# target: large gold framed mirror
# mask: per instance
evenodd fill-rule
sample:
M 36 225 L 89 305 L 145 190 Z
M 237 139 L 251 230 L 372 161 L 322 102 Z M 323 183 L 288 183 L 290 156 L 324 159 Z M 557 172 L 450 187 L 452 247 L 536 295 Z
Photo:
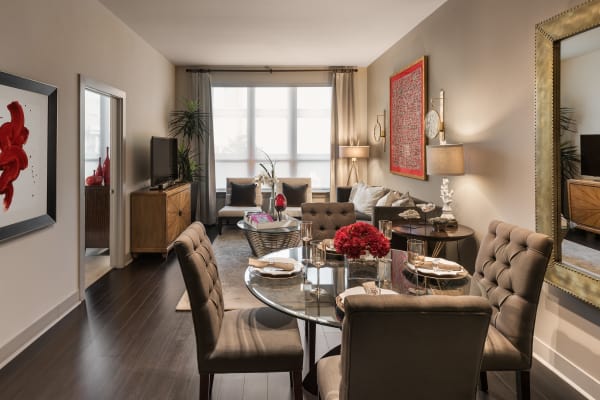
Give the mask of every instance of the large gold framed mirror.
M 561 110 L 569 106 L 561 104 L 561 46 L 568 39 L 600 26 L 600 0 L 592 0 L 584 3 L 536 25 L 535 39 L 536 45 L 536 96 L 535 100 L 536 126 L 535 160 L 536 164 L 535 189 L 536 229 L 551 236 L 554 240 L 554 252 L 545 278 L 547 282 L 590 304 L 600 308 L 600 276 L 594 268 L 584 263 L 577 265 L 563 257 L 564 247 L 570 229 L 577 230 L 585 226 L 571 221 L 572 215 L 564 215 L 565 205 L 571 198 L 563 193 L 565 184 L 561 178 Z M 600 234 L 593 228 L 584 233 L 596 241 Z M 590 212 L 599 219 L 598 212 L 600 205 L 594 203 Z M 581 150 L 579 142 L 574 144 L 576 150 Z M 583 177 L 584 180 L 593 181 L 593 177 Z M 600 264 L 600 250 L 596 261 Z M 600 133 L 600 123 L 595 133 Z M 593 80 L 600 81 L 600 75 Z M 594 202 L 600 202 L 598 197 Z M 594 251 L 592 244 L 590 251 Z M 599 95 L 597 101 L 600 105 Z

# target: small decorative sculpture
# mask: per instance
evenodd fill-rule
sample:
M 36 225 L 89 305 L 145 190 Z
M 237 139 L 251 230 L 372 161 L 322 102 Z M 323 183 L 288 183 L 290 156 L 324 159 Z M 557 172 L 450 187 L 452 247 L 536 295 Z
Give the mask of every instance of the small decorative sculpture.
M 441 198 L 443 202 L 442 213 L 441 217 L 450 220 L 456 220 L 452 212 L 451 204 L 453 201 L 452 196 L 453 198 L 454 190 L 449 190 L 449 182 L 448 178 L 443 178 L 441 188 Z

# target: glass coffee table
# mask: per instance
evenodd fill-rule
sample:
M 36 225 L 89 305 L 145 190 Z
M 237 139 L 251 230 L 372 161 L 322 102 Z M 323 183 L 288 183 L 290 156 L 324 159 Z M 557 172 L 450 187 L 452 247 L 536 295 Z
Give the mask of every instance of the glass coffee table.
M 299 224 L 289 227 L 283 227 L 264 229 L 258 229 L 242 220 L 237 221 L 237 227 L 243 231 L 246 237 L 254 255 L 258 257 L 280 250 L 299 246 L 301 242 L 300 237 Z

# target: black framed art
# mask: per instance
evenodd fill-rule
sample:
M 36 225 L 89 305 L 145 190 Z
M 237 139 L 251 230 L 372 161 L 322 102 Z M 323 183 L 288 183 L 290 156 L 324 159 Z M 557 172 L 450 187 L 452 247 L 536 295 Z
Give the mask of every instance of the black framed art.
M 57 89 L 50 85 L 0 72 L 0 242 L 8 240 L 54 224 L 56 220 L 56 146 L 57 112 Z

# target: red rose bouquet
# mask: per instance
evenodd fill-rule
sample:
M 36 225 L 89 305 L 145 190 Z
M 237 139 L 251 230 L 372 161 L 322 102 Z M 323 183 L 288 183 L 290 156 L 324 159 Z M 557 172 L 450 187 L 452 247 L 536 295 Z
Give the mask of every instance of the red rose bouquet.
M 342 227 L 336 233 L 334 239 L 334 246 L 337 252 L 345 255 L 351 258 L 357 258 L 369 252 L 376 257 L 383 257 L 390 251 L 390 244 L 387 238 L 379 230 L 369 223 L 361 222 L 356 223 Z

